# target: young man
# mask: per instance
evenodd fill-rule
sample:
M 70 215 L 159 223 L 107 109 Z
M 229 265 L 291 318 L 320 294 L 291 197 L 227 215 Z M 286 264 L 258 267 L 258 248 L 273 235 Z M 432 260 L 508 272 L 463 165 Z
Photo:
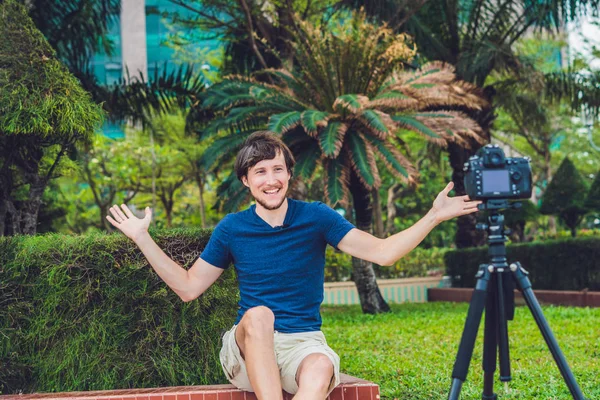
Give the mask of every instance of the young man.
M 295 394 L 295 399 L 324 399 L 339 382 L 339 358 L 327 344 L 321 330 L 320 304 L 323 298 L 325 251 L 327 244 L 356 257 L 383 265 L 391 265 L 418 245 L 439 222 L 477 211 L 478 201 L 470 201 L 467 196 L 449 198 L 452 182 L 437 196 L 430 211 L 412 227 L 385 239 L 380 239 L 357 229 L 332 209 L 320 202 L 308 203 L 286 198 L 295 160 L 290 151 L 281 140 L 267 132 L 257 132 L 249 137 L 238 154 L 235 165 L 237 176 L 250 191 L 257 203 L 244 211 L 227 215 L 217 226 L 201 256 L 189 270 L 185 270 L 166 255 L 148 235 L 152 212 L 146 207 L 144 219 L 136 218 L 125 204 L 111 207 L 108 221 L 136 243 L 160 277 L 186 302 L 195 299 L 211 286 L 230 264 L 235 265 L 240 291 L 240 306 L 236 323 L 224 336 L 220 357 L 225 375 L 236 387 L 255 392 L 259 399 L 282 399 L 282 389 Z

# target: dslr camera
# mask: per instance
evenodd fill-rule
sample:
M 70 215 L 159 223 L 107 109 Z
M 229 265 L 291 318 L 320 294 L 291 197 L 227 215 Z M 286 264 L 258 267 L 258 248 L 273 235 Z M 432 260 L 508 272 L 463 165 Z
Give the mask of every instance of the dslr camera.
M 483 147 L 464 164 L 465 175 L 464 180 L 467 195 L 473 200 L 508 199 L 526 199 L 531 196 L 532 188 L 531 170 L 529 157 L 521 158 L 507 158 L 499 146 L 490 144 Z

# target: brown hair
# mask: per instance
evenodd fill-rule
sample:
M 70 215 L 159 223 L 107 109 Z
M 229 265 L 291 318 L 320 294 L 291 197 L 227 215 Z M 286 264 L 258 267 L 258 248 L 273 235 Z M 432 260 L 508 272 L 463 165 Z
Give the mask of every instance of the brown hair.
M 282 140 L 277 137 L 270 131 L 257 131 L 250 135 L 246 140 L 237 155 L 235 163 L 235 169 L 238 179 L 241 180 L 243 176 L 247 176 L 248 170 L 261 161 L 274 159 L 279 151 L 283 154 L 288 172 L 293 175 L 293 169 L 295 162 L 293 155 L 288 147 L 284 144 Z

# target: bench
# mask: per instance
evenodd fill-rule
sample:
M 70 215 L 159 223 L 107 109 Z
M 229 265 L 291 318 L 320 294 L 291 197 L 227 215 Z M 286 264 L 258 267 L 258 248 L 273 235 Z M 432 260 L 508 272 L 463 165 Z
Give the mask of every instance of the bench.
M 0 400 L 256 400 L 256 396 L 252 393 L 242 391 L 231 385 L 212 385 L 210 386 L 188 386 L 140 389 L 128 389 L 80 392 L 46 393 L 21 394 L 13 395 L 0 395 Z M 359 379 L 345 374 L 341 374 L 341 382 L 329 396 L 327 400 L 379 400 L 379 386 L 371 382 Z M 284 400 L 291 400 L 293 396 L 284 392 Z

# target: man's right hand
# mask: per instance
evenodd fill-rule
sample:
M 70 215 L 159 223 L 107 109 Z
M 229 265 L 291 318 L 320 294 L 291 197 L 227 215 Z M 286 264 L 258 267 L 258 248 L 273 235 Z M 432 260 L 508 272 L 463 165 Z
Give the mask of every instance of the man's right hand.
M 110 215 L 106 216 L 107 220 L 115 227 L 124 233 L 124 234 L 135 242 L 145 234 L 147 233 L 152 217 L 152 213 L 149 207 L 146 207 L 145 211 L 145 215 L 143 219 L 137 218 L 124 203 L 122 204 L 120 209 L 117 205 L 114 205 L 109 209 L 112 217 Z

